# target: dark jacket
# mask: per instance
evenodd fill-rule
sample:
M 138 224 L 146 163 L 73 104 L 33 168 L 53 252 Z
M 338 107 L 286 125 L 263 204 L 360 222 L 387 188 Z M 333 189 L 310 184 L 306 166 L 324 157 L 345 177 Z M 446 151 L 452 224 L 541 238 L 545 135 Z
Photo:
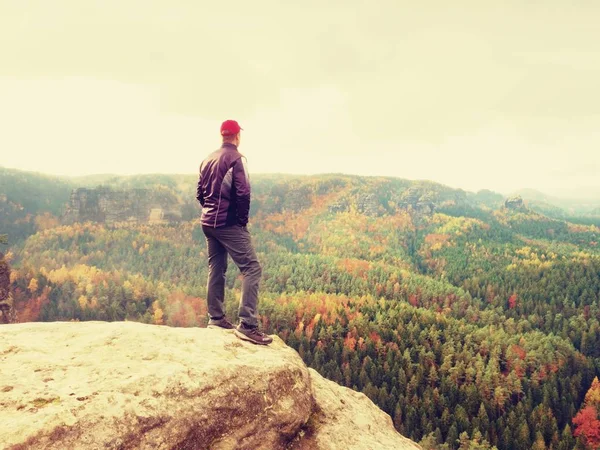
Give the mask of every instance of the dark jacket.
M 203 207 L 201 218 L 202 225 L 216 228 L 225 226 L 240 225 L 245 226 L 248 220 L 251 192 L 245 157 L 239 152 L 234 144 L 224 143 L 221 148 L 212 153 L 204 160 L 200 166 L 197 190 L 197 199 Z

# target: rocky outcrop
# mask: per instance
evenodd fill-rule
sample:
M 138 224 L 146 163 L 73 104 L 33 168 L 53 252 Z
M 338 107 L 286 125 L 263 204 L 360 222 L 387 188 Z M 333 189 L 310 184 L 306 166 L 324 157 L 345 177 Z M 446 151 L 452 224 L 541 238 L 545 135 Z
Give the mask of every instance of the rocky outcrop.
M 506 199 L 504 204 L 505 208 L 513 210 L 518 210 L 523 208 L 524 204 L 523 200 L 521 196 L 513 196 L 515 197 L 510 197 Z
M 0 302 L 8 299 L 10 292 L 10 268 L 8 264 L 5 260 L 2 252 L 0 252 Z
M 410 187 L 403 192 L 398 198 L 397 203 L 401 209 L 414 212 L 418 214 L 431 215 L 435 209 L 435 204 L 433 200 L 435 197 L 436 193 L 432 191 L 427 191 L 418 187 Z
M 389 417 L 381 411 L 365 396 L 332 383 L 306 367 L 297 353 L 276 337 L 271 346 L 259 347 L 238 339 L 229 331 L 219 329 L 175 328 L 127 322 L 14 323 L 0 328 L 0 449 L 88 449 L 92 448 L 195 449 L 415 449 L 420 447 L 396 433 Z
M 2 252 L 0 252 L 0 324 L 12 322 L 14 319 L 14 309 L 12 306 L 12 298 L 10 290 L 10 266 L 6 261 Z M 0 243 L 2 241 L 3 236 L 0 236 Z
M 147 189 L 138 189 L 116 190 L 106 187 L 100 187 L 95 189 L 81 188 L 73 190 L 63 218 L 66 223 L 89 221 L 112 224 L 121 222 L 136 223 L 166 223 L 179 221 L 181 217 L 181 208 L 177 199 L 173 194 Z
M 356 211 L 367 216 L 374 217 L 382 216 L 385 212 L 385 210 L 382 206 L 375 193 L 352 193 L 342 197 L 329 205 L 327 210 L 332 213 L 345 212 L 355 208 Z
M 315 401 L 315 409 L 307 425 L 297 440 L 288 449 L 293 450 L 305 450 L 322 449 L 335 450 L 358 449 L 419 449 L 417 445 L 395 432 L 391 418 L 372 403 L 366 395 L 341 386 L 320 376 L 314 369 L 310 368 L 309 372 L 311 376 L 313 397 Z
M 375 194 L 371 193 L 358 196 L 357 201 L 357 208 L 360 213 L 369 216 L 373 217 L 381 215 L 384 210 L 380 210 L 380 204 Z

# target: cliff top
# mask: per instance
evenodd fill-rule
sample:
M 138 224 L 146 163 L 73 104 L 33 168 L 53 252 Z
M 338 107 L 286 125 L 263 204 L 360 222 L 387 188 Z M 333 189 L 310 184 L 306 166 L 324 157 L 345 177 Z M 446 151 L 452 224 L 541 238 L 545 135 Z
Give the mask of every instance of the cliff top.
M 229 331 L 218 329 L 174 328 L 129 322 L 56 322 L 0 325 L 0 448 L 17 449 L 111 448 L 194 449 L 212 448 L 217 449 L 415 449 L 419 447 L 396 432 L 389 416 L 380 410 L 365 396 L 324 379 L 315 371 L 307 368 L 297 353 L 276 337 L 270 347 L 259 347 L 238 339 Z

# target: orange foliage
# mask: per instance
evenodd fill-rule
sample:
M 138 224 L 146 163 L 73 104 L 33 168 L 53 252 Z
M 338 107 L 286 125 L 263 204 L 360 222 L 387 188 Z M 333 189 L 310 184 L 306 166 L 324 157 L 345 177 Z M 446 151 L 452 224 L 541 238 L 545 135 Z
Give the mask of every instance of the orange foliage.
M 338 263 L 338 267 L 344 270 L 350 274 L 358 278 L 367 279 L 367 275 L 372 266 L 370 262 L 365 260 L 344 258 L 346 259 L 340 259 Z
M 518 378 L 523 378 L 525 375 L 526 374 L 526 370 L 522 363 L 518 362 L 515 364 L 514 371 Z
M 373 331 L 369 334 L 370 341 L 371 340 L 374 344 L 378 344 L 381 343 L 382 340 L 380 335 L 377 332 Z
M 345 347 L 351 351 L 354 351 L 357 343 L 357 340 L 353 337 L 351 333 L 349 332 L 344 340 L 344 347 Z
M 318 196 L 314 194 L 311 199 L 311 207 L 298 212 L 285 211 L 281 213 L 270 214 L 265 217 L 258 216 L 264 230 L 281 235 L 290 235 L 294 240 L 299 241 L 305 237 L 311 224 L 317 216 L 325 211 L 330 203 L 340 196 L 340 192 L 335 192 L 331 194 Z
M 527 352 L 520 346 L 515 344 L 510 347 L 510 351 L 514 353 L 519 359 L 524 360 L 527 354 Z
M 167 298 L 166 314 L 168 318 L 166 323 L 170 326 L 183 327 L 189 327 L 201 325 L 206 325 L 207 308 L 206 301 L 200 298 L 187 295 L 181 291 L 171 292 Z
M 415 294 L 411 294 L 408 299 L 409 303 L 413 306 L 415 307 L 418 306 L 418 299 L 416 295 Z
M 433 250 L 441 248 L 450 238 L 450 235 L 446 234 L 437 234 L 433 233 L 427 235 L 424 240 Z
M 517 294 L 513 294 L 509 297 L 508 301 L 508 305 L 510 309 L 514 309 L 516 307 L 517 303 L 517 298 L 518 300 Z
M 304 323 L 301 321 L 300 320 L 295 330 L 296 337 L 300 338 L 301 337 L 304 330 Z
M 582 436 L 584 441 L 589 448 L 594 450 L 600 447 L 600 420 L 598 420 L 598 410 L 593 406 L 585 406 L 573 419 L 573 424 L 575 425 L 574 434 L 575 437 Z
M 42 293 L 38 296 L 33 297 L 29 299 L 24 303 L 15 304 L 18 313 L 17 316 L 19 322 L 34 322 L 38 320 L 41 310 L 49 301 L 50 288 L 47 285 L 42 291 Z

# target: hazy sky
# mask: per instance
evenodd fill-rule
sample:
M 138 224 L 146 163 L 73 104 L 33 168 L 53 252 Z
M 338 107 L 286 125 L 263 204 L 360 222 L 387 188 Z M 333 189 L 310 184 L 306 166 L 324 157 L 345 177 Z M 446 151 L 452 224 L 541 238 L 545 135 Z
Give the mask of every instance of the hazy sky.
M 218 124 L 228 118 L 237 119 L 244 129 L 240 150 L 247 155 L 250 173 L 270 172 L 299 173 L 337 172 L 433 180 L 471 190 L 487 188 L 505 192 L 525 186 L 553 193 L 587 190 L 600 194 L 600 4 L 597 0 L 465 1 L 276 1 L 28 0 L 0 0 L 0 166 L 57 174 L 195 172 L 202 158 L 219 145 Z

